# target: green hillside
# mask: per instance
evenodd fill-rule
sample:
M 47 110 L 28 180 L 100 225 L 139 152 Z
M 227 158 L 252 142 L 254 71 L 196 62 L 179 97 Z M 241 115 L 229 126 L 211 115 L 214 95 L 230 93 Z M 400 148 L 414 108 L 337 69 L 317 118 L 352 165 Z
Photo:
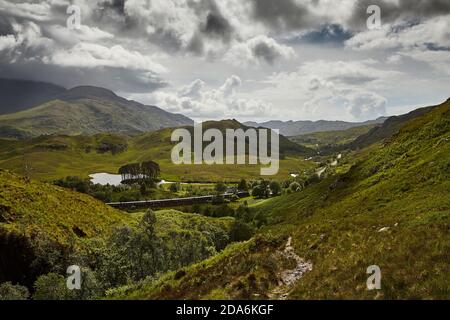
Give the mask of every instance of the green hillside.
M 113 134 L 99 134 L 91 136 L 43 136 L 27 140 L 0 140 L 0 168 L 8 169 L 20 174 L 29 176 L 36 179 L 49 180 L 71 176 L 88 177 L 89 174 L 102 172 L 117 173 L 119 168 L 124 164 L 149 160 L 157 161 L 161 168 L 162 178 L 171 181 L 238 181 L 242 178 L 255 178 L 260 176 L 260 165 L 234 165 L 231 171 L 228 165 L 174 165 L 171 160 L 171 152 L 174 145 L 170 140 L 173 129 L 163 129 L 158 131 L 147 133 L 132 137 Z M 291 172 L 301 172 L 315 167 L 314 163 L 302 160 L 307 156 L 315 152 L 313 150 L 295 144 L 281 135 L 280 140 L 280 153 L 284 154 L 284 158 L 281 160 L 280 171 L 277 177 L 281 179 L 289 177 Z M 205 129 L 212 127 L 222 129 L 243 127 L 236 121 L 211 122 L 206 124 Z
M 371 124 L 338 131 L 329 131 L 312 133 L 289 137 L 289 140 L 301 145 L 311 148 L 325 149 L 340 146 L 344 146 L 352 142 L 360 136 L 367 133 L 372 129 L 379 126 L 379 124 Z
M 184 269 L 182 273 L 168 274 L 156 282 L 140 285 L 116 295 L 121 298 L 155 299 L 176 298 L 239 298 L 340 299 L 450 299 L 450 289 L 448 280 L 450 276 L 450 204 L 448 196 L 450 192 L 450 100 L 419 117 L 407 121 L 393 138 L 383 146 L 378 144 L 349 156 L 354 164 L 349 170 L 339 175 L 331 175 L 301 192 L 268 200 L 255 207 L 259 215 L 267 215 L 268 223 L 253 240 L 230 247 L 222 253 L 206 261 Z M 312 264 L 312 271 L 306 271 L 292 283 L 282 286 L 277 283 L 283 273 L 295 268 L 295 260 L 287 263 L 282 251 L 288 237 L 292 237 L 293 250 L 297 256 Z M 369 291 L 366 287 L 366 268 L 372 265 L 379 265 L 382 273 L 382 290 Z
M 50 247 L 56 251 L 63 252 L 71 247 L 75 250 L 85 250 L 90 240 L 96 238 L 106 238 L 114 227 L 124 223 L 133 223 L 134 219 L 129 216 L 109 207 L 98 201 L 86 195 L 80 194 L 61 188 L 31 180 L 6 171 L 0 170 L 0 179 L 0 283 L 9 279 L 27 284 L 31 283 L 38 272 L 47 265 L 48 261 L 37 262 L 37 255 L 46 255 L 42 250 L 50 252 Z
M 113 92 L 102 88 L 90 87 L 77 87 L 58 95 L 55 99 L 29 109 L 12 114 L 0 115 L 0 133 L 1 137 L 23 139 L 32 136 L 55 134 L 66 135 L 88 135 L 109 132 L 120 134 L 138 134 L 143 132 L 154 131 L 163 128 L 193 124 L 192 120 L 182 115 L 172 114 L 154 106 L 148 106 L 116 96 Z

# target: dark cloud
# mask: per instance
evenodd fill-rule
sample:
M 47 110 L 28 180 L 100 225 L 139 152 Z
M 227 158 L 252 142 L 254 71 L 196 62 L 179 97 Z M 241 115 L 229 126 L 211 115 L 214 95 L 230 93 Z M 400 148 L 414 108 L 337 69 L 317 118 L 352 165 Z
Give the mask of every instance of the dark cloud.
M 202 38 L 200 34 L 198 33 L 196 33 L 192 38 L 189 44 L 187 49 L 192 52 L 198 55 L 199 55 L 203 54 L 204 50 L 204 43 Z
M 281 56 L 279 52 L 272 47 L 270 46 L 265 42 L 261 42 L 257 44 L 256 44 L 253 49 L 253 54 L 257 57 L 266 61 L 267 63 L 272 64 L 276 61 L 275 60 Z
M 256 20 L 261 22 L 272 28 L 279 30 L 296 30 L 311 26 L 315 20 L 313 16 L 306 7 L 301 5 L 294 0 L 248 0 L 252 3 L 253 9 L 253 15 Z
M 35 62 L 21 63 L 0 62 L 0 73 L 3 78 L 23 79 L 53 83 L 69 88 L 81 85 L 89 85 L 103 87 L 115 91 L 120 91 L 132 93 L 148 93 L 167 86 L 167 83 L 155 75 L 144 72 L 120 68 L 103 67 L 101 68 L 81 68 L 63 67 L 55 65 L 49 65 Z
M 200 28 L 203 33 L 214 36 L 214 37 L 218 37 L 226 41 L 230 41 L 232 35 L 233 29 L 228 20 L 218 13 L 209 13 L 206 19 L 206 23 L 202 26 Z
M 125 11 L 125 0 L 112 0 L 108 1 L 105 1 L 100 4 L 105 10 L 112 10 L 118 13 L 119 14 L 124 15 Z
M 13 28 L 9 20 L 4 16 L 1 16 L 0 14 L 0 36 L 4 36 L 9 34 L 13 34 L 14 33 Z

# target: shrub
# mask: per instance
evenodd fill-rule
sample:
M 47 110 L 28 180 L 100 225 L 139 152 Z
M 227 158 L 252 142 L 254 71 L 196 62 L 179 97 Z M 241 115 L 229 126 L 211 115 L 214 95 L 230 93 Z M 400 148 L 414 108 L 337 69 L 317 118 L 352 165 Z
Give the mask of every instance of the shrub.
M 25 300 L 29 297 L 29 293 L 27 288 L 23 286 L 19 285 L 14 285 L 10 282 L 5 282 L 0 285 L 0 300 Z
M 282 189 L 280 184 L 276 181 L 272 181 L 269 186 L 270 189 L 273 195 L 279 195 L 281 193 Z
M 292 192 L 297 192 L 301 190 L 301 186 L 298 182 L 294 182 L 290 184 L 289 188 L 291 191 Z
M 35 291 L 33 295 L 33 299 L 38 300 L 66 300 L 69 296 L 69 291 L 66 285 L 66 279 L 61 275 L 54 273 L 48 273 L 50 274 L 40 276 L 36 281 L 34 285 Z
M 250 225 L 239 220 L 237 220 L 233 225 L 230 231 L 230 240 L 233 241 L 237 242 L 244 241 L 248 240 L 253 236 L 254 232 L 253 228 Z

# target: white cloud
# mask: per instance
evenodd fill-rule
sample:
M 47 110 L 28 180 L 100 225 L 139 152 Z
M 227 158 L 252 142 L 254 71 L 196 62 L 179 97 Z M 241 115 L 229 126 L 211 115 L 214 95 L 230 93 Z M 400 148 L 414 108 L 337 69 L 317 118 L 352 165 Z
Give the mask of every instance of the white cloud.
M 371 30 L 359 33 L 350 39 L 346 41 L 346 46 L 358 50 L 368 50 L 379 49 L 383 50 L 390 49 L 409 49 L 417 47 L 424 47 L 428 44 L 433 44 L 444 47 L 450 47 L 450 15 L 446 15 L 427 20 L 417 25 L 409 26 L 404 22 L 389 24 L 384 24 L 380 30 Z
M 247 67 L 253 65 L 257 66 L 262 62 L 273 64 L 276 60 L 281 59 L 288 60 L 296 56 L 295 51 L 290 47 L 277 43 L 275 40 L 264 35 L 260 35 L 250 39 L 245 42 L 235 44 L 231 48 L 224 56 L 224 60 L 235 65 Z
M 252 93 L 275 105 L 284 105 L 286 109 L 280 108 L 277 113 L 283 118 L 298 119 L 318 119 L 322 118 L 331 119 L 366 120 L 385 115 L 387 100 L 381 92 L 388 89 L 392 83 L 403 77 L 403 73 L 381 69 L 379 64 L 373 60 L 345 61 L 317 60 L 305 62 L 295 72 L 281 72 L 273 75 L 262 81 L 267 87 Z
M 0 12 L 6 14 L 17 17 L 39 21 L 47 21 L 51 19 L 51 4 L 49 1 L 33 2 L 35 3 L 24 2 L 14 3 L 10 1 L 4 0 L 0 0 Z
M 148 95 L 133 95 L 131 98 L 143 101 L 160 106 L 172 112 L 182 113 L 191 117 L 197 120 L 202 120 L 233 117 L 250 118 L 263 114 L 270 115 L 272 107 L 269 103 L 256 99 L 248 99 L 239 97 L 237 90 L 241 85 L 242 81 L 238 76 L 231 76 L 220 87 L 216 88 L 207 87 L 203 81 L 198 79 L 176 92 L 159 91 Z
M 114 35 L 108 32 L 102 30 L 96 27 L 90 27 L 86 25 L 81 25 L 79 29 L 68 29 L 67 27 L 59 25 L 53 25 L 46 28 L 46 30 L 52 38 L 61 43 L 73 45 L 77 44 L 79 42 L 96 42 L 100 41 L 114 38 Z
M 15 47 L 17 43 L 16 42 L 16 38 L 12 35 L 8 35 L 4 36 L 0 36 L 0 51 L 7 50 L 11 49 Z
M 89 68 L 102 67 L 122 68 L 143 71 L 149 71 L 157 73 L 163 73 L 167 71 L 165 67 L 157 63 L 149 56 L 145 56 L 136 51 L 129 51 L 119 45 L 108 47 L 96 44 L 88 43 L 79 43 L 68 50 L 59 50 L 51 56 L 44 59 L 44 63 L 55 64 L 60 66 Z

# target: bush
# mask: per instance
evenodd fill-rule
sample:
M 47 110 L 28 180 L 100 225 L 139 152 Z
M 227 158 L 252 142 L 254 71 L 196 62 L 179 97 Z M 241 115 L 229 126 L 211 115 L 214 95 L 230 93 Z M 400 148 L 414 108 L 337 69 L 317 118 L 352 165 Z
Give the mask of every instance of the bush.
M 10 282 L 5 282 L 0 285 L 0 300 L 27 300 L 29 296 L 29 292 L 27 288 L 23 286 L 19 285 L 14 285 Z
M 248 191 L 248 184 L 246 180 L 245 179 L 241 179 L 237 187 L 238 189 L 239 190 L 244 191 Z
M 272 181 L 269 186 L 270 189 L 273 195 L 279 195 L 281 193 L 282 189 L 280 184 L 276 181 Z
M 226 192 L 227 188 L 227 187 L 224 183 L 220 182 L 218 183 L 217 183 L 215 187 L 215 191 L 220 194 Z
M 237 220 L 233 225 L 230 231 L 230 240 L 235 242 L 246 241 L 250 239 L 253 236 L 254 232 L 253 228 L 250 225 L 239 220 Z
M 48 273 L 50 274 L 40 276 L 36 281 L 34 285 L 35 291 L 33 295 L 33 300 L 66 300 L 69 296 L 69 291 L 66 285 L 66 279 L 62 276 L 58 274 L 54 273 Z
M 170 186 L 169 190 L 173 193 L 176 193 L 180 191 L 181 190 L 181 186 L 180 183 L 172 183 Z
M 290 184 L 289 188 L 291 191 L 292 192 L 297 192 L 301 191 L 301 186 L 298 182 L 294 182 Z

